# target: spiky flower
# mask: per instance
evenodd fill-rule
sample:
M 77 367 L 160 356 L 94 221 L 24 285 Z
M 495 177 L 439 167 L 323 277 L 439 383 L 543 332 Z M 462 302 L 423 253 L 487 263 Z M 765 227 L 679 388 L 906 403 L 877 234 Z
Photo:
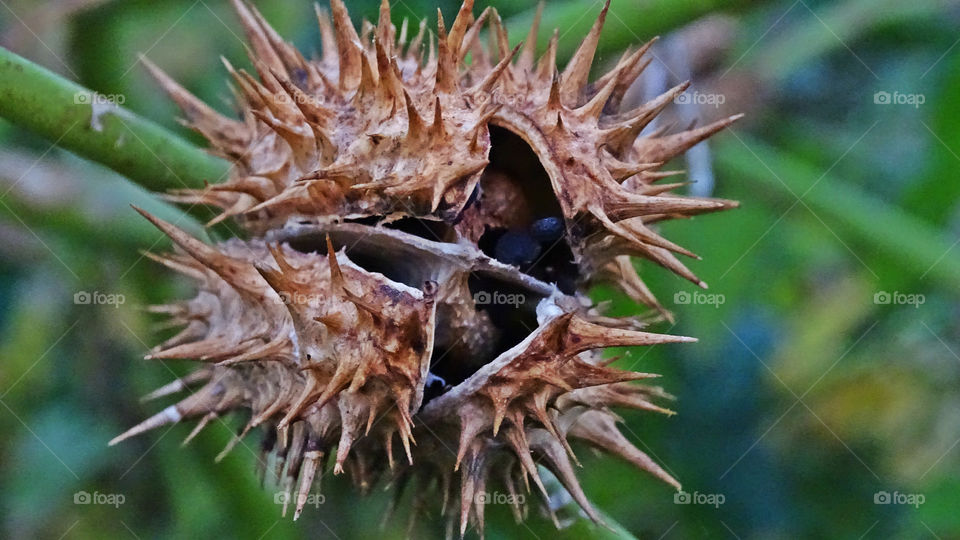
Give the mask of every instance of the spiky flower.
M 621 110 L 622 97 L 648 63 L 649 44 L 625 54 L 608 73 L 591 82 L 589 77 L 607 6 L 562 73 L 555 65 L 557 32 L 543 55 L 535 59 L 536 23 L 525 45 L 512 49 L 497 10 L 488 8 L 475 18 L 466 0 L 448 31 L 441 16 L 435 37 L 423 21 L 414 33 L 405 21 L 397 31 L 384 0 L 378 26 L 366 23 L 358 35 L 341 0 L 331 0 L 331 14 L 318 10 L 323 56 L 309 61 L 281 38 L 252 7 L 233 1 L 246 32 L 257 77 L 228 65 L 242 117 L 222 117 L 147 61 L 146 65 L 182 109 L 188 125 L 208 138 L 213 151 L 234 163 L 227 182 L 171 194 L 176 201 L 220 207 L 215 223 L 230 217 L 250 235 L 211 246 L 144 212 L 179 248 L 173 254 L 150 257 L 197 282 L 196 298 L 155 308 L 185 328 L 150 352 L 152 359 L 194 359 L 204 363 L 198 371 L 151 394 L 158 398 L 197 384 L 191 395 L 114 439 L 114 443 L 164 424 L 200 418 L 194 433 L 220 415 L 246 410 L 250 419 L 228 449 L 254 428 L 264 428 L 262 463 L 272 458 L 279 486 L 295 495 L 298 517 L 317 477 L 333 458 L 333 473 L 347 472 L 361 492 L 388 478 L 400 486 L 419 482 L 418 497 L 437 492 L 445 514 L 459 519 L 461 535 L 471 522 L 483 530 L 483 494 L 493 487 L 514 492 L 522 484 L 547 497 L 539 466 L 550 470 L 589 516 L 598 519 L 574 475 L 574 439 L 620 456 L 677 488 L 680 484 L 619 433 L 614 406 L 670 413 L 652 402 L 666 395 L 658 388 L 631 383 L 654 375 L 616 369 L 600 357 L 604 348 L 686 342 L 691 338 L 644 332 L 641 320 L 609 318 L 583 293 L 592 283 L 613 282 L 632 298 L 670 317 L 637 275 L 632 256 L 644 258 L 703 286 L 674 254 L 693 254 L 656 233 L 654 223 L 736 206 L 734 202 L 672 195 L 679 184 L 659 184 L 665 163 L 737 118 L 672 134 L 643 130 L 687 85 L 682 85 L 635 109 Z

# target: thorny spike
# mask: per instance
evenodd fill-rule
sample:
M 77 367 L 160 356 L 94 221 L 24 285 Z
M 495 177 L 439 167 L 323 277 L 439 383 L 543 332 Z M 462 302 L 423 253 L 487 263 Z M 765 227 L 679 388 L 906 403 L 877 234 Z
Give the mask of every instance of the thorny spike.
M 518 70 L 528 70 L 532 68 L 536 49 L 537 39 L 539 32 L 539 28 L 542 17 L 545 4 L 545 0 L 539 0 L 536 13 L 521 54 L 517 63 Z
M 493 11 L 492 7 L 488 6 L 481 13 L 472 24 L 463 38 L 457 57 L 459 61 L 463 59 L 472 46 L 474 46 L 485 23 Z M 474 61 L 481 62 L 485 62 L 487 58 L 478 58 Z
M 142 397 L 140 401 L 145 402 L 169 395 L 177 393 L 188 387 L 189 385 L 208 380 L 212 376 L 212 372 L 205 370 L 199 370 L 180 378 L 179 378 L 157 389 Z
M 447 94 L 452 93 L 458 88 L 457 77 L 457 64 L 454 57 L 455 51 L 450 48 L 445 29 L 442 14 L 438 8 L 437 14 L 438 16 L 438 55 L 436 81 L 434 89 L 435 93 L 440 94 L 442 93 Z
M 448 49 L 454 54 L 458 54 L 461 49 L 465 35 L 471 22 L 474 0 L 464 0 L 452 25 L 447 39 Z
M 236 263 L 215 249 L 194 238 L 184 231 L 167 222 L 156 217 L 133 205 L 134 209 L 152 223 L 178 245 L 186 251 L 193 257 L 218 274 L 226 281 L 236 288 L 256 294 L 260 292 L 249 281 L 249 277 L 241 275 L 236 272 Z
M 361 58 L 363 54 L 359 37 L 350 19 L 345 5 L 342 0 L 330 0 L 331 10 L 333 14 L 333 21 L 339 58 L 339 84 L 341 92 L 354 89 L 359 83 L 361 76 Z
M 186 438 L 181 442 L 181 447 L 187 446 L 210 422 L 218 417 L 217 412 L 211 412 L 203 416 Z
M 599 37 L 610 5 L 610 0 L 606 0 L 604 7 L 590 31 L 567 65 L 561 78 L 561 94 L 564 102 L 570 106 L 575 106 L 580 95 L 587 83 L 590 70 L 599 41 Z
M 251 424 L 248 424 L 242 428 L 240 432 L 234 435 L 222 451 L 215 457 L 214 462 L 218 463 L 224 459 L 246 435 L 251 427 Z
M 640 138 L 635 145 L 635 151 L 642 156 L 644 161 L 667 161 L 683 152 L 717 132 L 727 127 L 742 118 L 744 114 L 738 114 L 715 122 L 703 127 L 670 135 L 659 139 Z
M 190 264 L 167 257 L 159 255 L 146 251 L 141 251 L 142 255 L 171 269 L 199 281 L 203 281 L 206 277 L 205 272 L 201 269 Z
M 112 439 L 108 444 L 112 446 L 126 439 L 162 426 L 168 424 L 176 423 L 181 420 L 182 415 L 175 405 L 171 405 L 120 435 Z
M 614 417 L 608 413 L 596 410 L 592 410 L 581 415 L 570 430 L 571 436 L 584 439 L 602 449 L 620 456 L 641 469 L 648 472 L 673 487 L 678 491 L 682 490 L 681 484 L 671 475 L 665 471 L 646 454 L 635 447 L 616 427 Z
M 404 93 L 404 97 L 408 120 L 408 137 L 417 138 L 424 134 L 426 127 L 409 94 L 405 88 Z
M 523 44 L 521 43 L 516 46 L 507 56 L 503 58 L 491 72 L 479 83 L 470 91 L 473 93 L 488 93 L 492 91 L 498 80 L 510 64 L 512 60 Z
M 248 6 L 241 0 L 231 0 L 234 9 L 240 18 L 253 53 L 251 59 L 260 61 L 268 68 L 279 72 L 286 73 L 286 69 L 282 61 L 272 45 L 266 33 Z M 266 81 L 268 72 L 260 72 L 261 77 Z
M 147 59 L 144 55 L 140 55 L 139 60 L 167 93 L 177 104 L 191 126 L 210 140 L 225 152 L 240 153 L 246 139 L 246 129 L 241 123 L 227 118 L 221 115 L 178 84 L 157 66 Z
M 540 453 L 545 461 L 545 465 L 554 473 L 569 493 L 591 520 L 598 524 L 603 522 L 587 499 L 576 477 L 574 470 L 562 445 L 546 431 L 541 431 L 531 435 L 531 445 L 534 450 Z
M 299 518 L 308 500 L 313 481 L 323 457 L 323 453 L 320 449 L 316 441 L 311 439 L 307 441 L 307 446 L 304 454 L 301 472 L 301 480 L 297 495 L 297 504 L 293 520 L 295 521 Z
M 547 49 L 538 62 L 536 70 L 537 72 L 537 79 L 543 84 L 553 79 L 556 72 L 556 57 L 559 38 L 559 30 L 555 29 L 548 43 Z
M 556 111 L 559 114 L 563 107 L 561 99 L 560 80 L 558 75 L 555 72 L 550 87 L 548 102 L 547 100 L 546 110 L 550 112 Z
M 376 33 L 376 40 L 381 46 L 387 48 L 388 52 L 392 52 L 393 38 L 392 40 L 393 27 L 391 19 L 391 12 L 389 0 L 382 0 L 380 5 L 378 23 Z
M 322 63 L 326 65 L 335 65 L 337 61 L 337 44 L 329 12 L 317 3 L 314 6 L 320 32 L 321 41 Z

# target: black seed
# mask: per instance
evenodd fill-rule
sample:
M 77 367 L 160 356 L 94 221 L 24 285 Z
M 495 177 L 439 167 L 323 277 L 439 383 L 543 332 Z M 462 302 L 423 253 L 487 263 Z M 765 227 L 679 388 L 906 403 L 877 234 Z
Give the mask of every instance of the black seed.
M 495 258 L 503 263 L 518 266 L 526 266 L 534 262 L 541 252 L 541 248 L 531 235 L 524 232 L 510 231 L 502 235 L 496 244 L 495 251 Z
M 471 193 L 463 209 L 469 208 L 474 205 L 477 201 L 479 197 L 481 188 L 478 184 Z
M 428 372 L 427 379 L 425 382 L 425 386 L 430 388 L 438 386 L 441 388 L 445 387 L 447 384 L 445 380 L 441 377 L 437 375 L 432 372 Z
M 558 217 L 548 217 L 534 221 L 530 228 L 530 231 L 533 238 L 542 243 L 550 243 L 555 242 L 561 238 L 564 232 L 564 223 L 562 219 Z
M 445 380 L 429 371 L 425 382 L 423 403 L 426 403 L 446 392 L 449 388 Z

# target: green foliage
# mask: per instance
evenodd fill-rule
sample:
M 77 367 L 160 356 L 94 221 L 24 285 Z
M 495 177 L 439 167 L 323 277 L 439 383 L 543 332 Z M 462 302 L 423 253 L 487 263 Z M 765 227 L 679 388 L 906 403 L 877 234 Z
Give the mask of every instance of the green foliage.
M 714 12 L 733 16 L 733 48 L 693 88 L 721 92 L 749 118 L 710 144 L 718 196 L 742 200 L 740 210 L 667 226 L 667 236 L 705 257 L 689 264 L 724 301 L 713 304 L 677 304 L 673 295 L 694 287 L 645 263 L 641 274 L 679 322 L 655 324 L 654 330 L 700 337 L 699 344 L 624 351 L 620 365 L 663 374 L 660 384 L 676 397 L 673 418 L 628 412 L 623 419 L 630 439 L 676 475 L 689 493 L 724 495 L 723 505 L 675 504 L 672 490 L 621 462 L 578 448 L 584 487 L 607 517 L 610 529 L 596 527 L 565 507 L 573 526 L 557 533 L 549 519 L 533 512 L 525 525 L 516 525 L 507 507 L 495 504 L 488 513 L 489 538 L 739 538 L 960 536 L 958 465 L 960 370 L 958 213 L 960 145 L 960 47 L 955 47 L 957 6 L 953 1 L 649 1 L 614 0 L 600 49 L 601 60 L 617 58 L 623 49 Z M 175 124 L 176 111 L 136 63 L 136 52 L 144 52 L 216 108 L 228 112 L 226 79 L 216 55 L 247 67 L 238 25 L 226 2 L 152 1 L 22 2 L 0 12 L 0 170 L 0 534 L 4 537 L 138 537 L 403 538 L 408 528 L 402 511 L 378 528 L 390 501 L 384 492 L 359 501 L 342 477 L 322 478 L 326 502 L 294 523 L 280 517 L 271 486 L 261 487 L 253 475 L 257 442 L 253 437 L 218 465 L 213 460 L 238 427 L 238 418 L 215 422 L 186 449 L 178 448 L 191 426 L 176 426 L 110 449 L 105 442 L 157 406 L 139 404 L 137 397 L 188 371 L 187 363 L 149 363 L 137 359 L 168 332 L 140 308 L 185 294 L 186 284 L 142 258 L 137 249 L 164 250 L 169 244 L 126 205 L 136 203 L 201 235 L 198 221 L 146 193 L 220 178 L 225 165 L 191 144 L 199 139 Z M 559 26 L 561 58 L 574 50 L 602 4 L 569 0 L 547 3 L 540 46 Z M 317 34 L 308 2 L 257 2 L 277 28 L 306 51 L 317 49 Z M 90 106 L 73 100 L 82 87 L 124 97 L 126 112 L 101 115 L 102 130 L 95 129 Z M 496 2 L 515 42 L 524 38 L 533 16 L 534 2 Z M 449 22 L 458 7 L 455 1 L 408 0 L 394 5 L 397 18 L 431 13 L 438 4 Z M 918 107 L 873 102 L 876 91 L 922 94 L 926 102 Z M 74 294 L 93 291 L 125 297 L 119 306 L 76 304 Z M 600 286 L 594 295 L 620 314 L 638 309 L 628 300 Z M 120 506 L 74 504 L 80 492 L 124 495 Z M 442 538 L 443 522 L 433 515 L 413 528 L 413 537 Z M 925 496 L 922 505 L 873 504 L 882 492 Z M 377 1 L 350 2 L 354 16 L 376 18 Z M 924 298 L 917 304 L 883 303 L 883 293 Z

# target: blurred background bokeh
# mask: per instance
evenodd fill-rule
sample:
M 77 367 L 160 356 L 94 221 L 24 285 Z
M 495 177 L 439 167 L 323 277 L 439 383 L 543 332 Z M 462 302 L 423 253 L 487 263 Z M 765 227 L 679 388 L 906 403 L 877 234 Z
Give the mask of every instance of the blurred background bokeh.
M 739 210 L 666 225 L 667 236 L 704 257 L 690 266 L 711 288 L 703 292 L 662 269 L 643 266 L 643 276 L 678 321 L 656 323 L 654 330 L 699 337 L 698 344 L 626 351 L 620 365 L 663 374 L 660 383 L 676 397 L 674 417 L 624 413 L 629 438 L 681 480 L 686 491 L 723 504 L 677 504 L 672 489 L 626 464 L 581 450 L 581 480 L 597 506 L 637 538 L 960 538 L 960 246 L 960 2 L 941 0 L 778 0 L 770 1 L 614 0 L 600 47 L 599 68 L 616 61 L 624 49 L 660 34 L 654 62 L 631 92 L 632 100 L 647 99 L 688 78 L 694 83 L 661 125 L 701 123 L 741 111 L 748 117 L 673 165 L 689 174 L 692 192 L 742 200 Z M 359 501 L 343 478 L 323 477 L 324 503 L 295 522 L 281 518 L 271 489 L 261 489 L 254 476 L 256 440 L 247 441 L 220 463 L 213 462 L 242 419 L 216 423 L 181 450 L 189 425 L 164 428 L 111 449 L 106 441 L 160 406 L 137 398 L 188 370 L 186 363 L 145 361 L 141 357 L 167 330 L 140 308 L 189 293 L 189 285 L 142 257 L 137 250 L 166 249 L 168 242 L 127 206 L 132 202 L 162 214 L 175 212 L 124 178 L 0 121 L 0 538 L 332 538 L 403 537 L 408 526 L 403 511 L 381 524 L 390 497 L 381 491 Z M 126 107 L 200 143 L 176 122 L 177 112 L 136 59 L 141 51 L 194 92 L 225 111 L 230 109 L 221 53 L 235 65 L 247 66 L 239 25 L 226 0 L 0 0 L 0 45 L 103 94 L 123 96 Z M 601 1 L 548 1 L 541 40 L 559 26 L 562 57 L 574 50 L 603 5 Z M 305 1 L 255 2 L 280 32 L 308 53 L 320 46 L 312 7 Z M 516 526 L 506 505 L 490 505 L 488 538 L 570 538 L 600 533 L 585 528 L 558 533 L 543 515 Z M 536 5 L 529 0 L 493 1 L 504 17 L 515 43 L 526 35 Z M 396 0 L 393 21 L 433 14 L 437 4 L 451 21 L 459 5 L 453 0 Z M 594 293 L 621 314 L 639 310 L 630 301 L 602 287 Z M 442 538 L 444 524 L 436 516 L 416 524 L 414 537 Z M 376 19 L 377 1 L 349 1 L 354 20 Z M 94 292 L 124 298 L 121 305 L 85 305 L 74 296 Z M 122 504 L 76 504 L 81 492 L 122 496 Z

